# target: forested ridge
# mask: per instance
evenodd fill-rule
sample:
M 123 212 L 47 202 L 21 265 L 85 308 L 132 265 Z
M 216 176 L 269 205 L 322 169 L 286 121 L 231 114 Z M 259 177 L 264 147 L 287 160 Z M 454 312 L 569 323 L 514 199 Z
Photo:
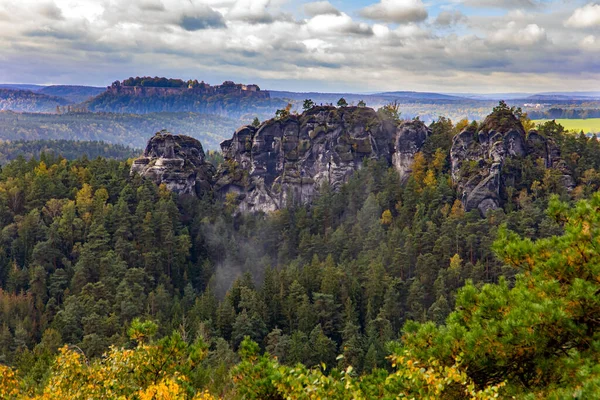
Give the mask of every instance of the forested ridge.
M 299 398 L 361 399 L 382 398 L 593 398 L 599 396 L 598 323 L 600 316 L 597 236 L 600 225 L 600 145 L 595 139 L 569 134 L 553 121 L 540 126 L 538 133 L 556 142 L 577 185 L 571 193 L 556 183 L 553 172 L 531 156 L 513 160 L 504 167 L 519 172 L 519 179 L 507 184 L 505 206 L 482 217 L 478 211 L 464 212 L 449 174 L 449 152 L 453 137 L 466 126 L 440 117 L 415 161 L 412 175 L 404 185 L 388 163 L 369 160 L 337 193 L 326 186 L 312 205 L 291 205 L 271 214 L 235 214 L 233 200 L 179 196 L 129 173 L 129 162 L 101 158 L 68 160 L 55 157 L 27 161 L 23 157 L 2 166 L 0 181 L 0 398 L 221 398 L 270 399 Z
M 44 157 L 51 156 L 61 156 L 70 160 L 85 157 L 92 159 L 98 157 L 102 157 L 122 160 L 135 157 L 139 155 L 141 150 L 116 144 L 112 144 L 101 141 L 83 141 L 61 140 L 17 140 L 15 141 L 0 141 L 0 165 L 4 165 L 10 161 L 14 160 L 20 156 L 27 160 L 33 158 L 44 160 Z
M 168 127 L 176 132 L 198 138 L 207 148 L 215 150 L 219 149 L 219 145 L 241 122 L 229 118 L 211 115 L 192 113 L 153 113 L 141 115 L 137 114 L 121 114 L 78 112 L 70 112 L 59 114 L 18 113 L 6 111 L 0 113 L 0 139 L 5 140 L 72 140 L 101 141 L 139 148 L 144 148 L 147 140 L 148 132 L 156 132 Z

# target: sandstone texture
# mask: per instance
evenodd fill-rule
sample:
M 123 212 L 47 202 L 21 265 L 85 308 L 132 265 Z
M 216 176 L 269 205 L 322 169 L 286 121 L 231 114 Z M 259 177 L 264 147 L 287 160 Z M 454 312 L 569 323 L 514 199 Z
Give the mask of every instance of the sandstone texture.
M 328 184 L 335 190 L 348 180 L 354 171 L 361 168 L 364 159 L 385 159 L 390 165 L 396 160 L 402 174 L 409 173 L 412 159 L 429 133 L 428 127 L 418 121 L 405 123 L 398 126 L 392 120 L 382 117 L 372 109 L 364 107 L 315 107 L 299 116 L 289 116 L 280 120 L 271 120 L 258 127 L 246 126 L 239 129 L 230 140 L 220 144 L 226 161 L 217 173 L 215 188 L 216 193 L 222 197 L 231 192 L 238 194 L 241 212 L 252 211 L 270 212 L 282 208 L 289 202 L 306 203 L 313 199 L 323 184 Z
M 196 139 L 182 135 L 175 135 L 162 131 L 155 134 L 149 141 L 142 157 L 135 159 L 131 168 L 131 173 L 137 173 L 147 179 L 151 180 L 157 184 L 165 184 L 168 189 L 176 193 L 201 196 L 205 193 L 212 191 L 213 179 L 215 171 L 214 166 L 205 160 L 205 155 L 201 143 Z
M 470 127 L 454 137 L 451 152 L 451 158 L 452 178 L 457 187 L 458 196 L 461 200 L 466 211 L 477 209 L 484 215 L 502 206 L 502 198 L 501 193 L 508 177 L 503 175 L 503 164 L 510 158 L 521 159 L 528 156 L 534 159 L 543 159 L 547 168 L 554 168 L 562 173 L 562 183 L 568 191 L 574 188 L 574 182 L 567 170 L 558 148 L 552 141 L 541 136 L 534 130 L 526 134 L 520 122 L 512 112 L 506 111 L 490 114 L 478 129 Z
M 171 134 L 163 131 L 151 138 L 142 157 L 134 161 L 131 171 L 160 184 L 164 184 L 174 192 L 200 196 L 209 192 L 217 198 L 236 202 L 239 212 L 271 212 L 282 208 L 291 203 L 301 204 L 310 202 L 325 184 L 337 191 L 362 166 L 365 159 L 383 160 L 398 171 L 402 182 L 411 175 L 415 154 L 420 151 L 431 134 L 431 130 L 420 120 L 396 122 L 383 114 L 366 107 L 347 107 L 317 106 L 300 115 L 290 115 L 264 122 L 259 127 L 243 126 L 236 131 L 231 139 L 221 143 L 224 161 L 217 171 L 207 162 L 200 142 L 190 137 Z M 482 124 L 471 125 L 454 137 L 450 153 L 452 179 L 466 211 L 479 210 L 482 215 L 502 207 L 506 197 L 505 189 L 519 179 L 506 172 L 505 164 L 510 160 L 518 161 L 528 157 L 537 162 L 541 159 L 547 168 L 557 170 L 560 182 L 568 191 L 574 187 L 574 183 L 555 143 L 534 131 L 527 133 L 511 109 L 502 108 L 493 112 Z

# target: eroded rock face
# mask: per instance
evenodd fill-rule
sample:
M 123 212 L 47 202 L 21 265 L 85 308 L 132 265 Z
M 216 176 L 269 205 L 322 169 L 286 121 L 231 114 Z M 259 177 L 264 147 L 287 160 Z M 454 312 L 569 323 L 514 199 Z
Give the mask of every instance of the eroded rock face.
M 451 152 L 452 177 L 457 187 L 458 195 L 461 200 L 466 211 L 477 209 L 485 216 L 489 211 L 500 208 L 502 204 L 501 192 L 505 179 L 502 173 L 502 167 L 508 158 L 520 158 L 531 156 L 535 159 L 541 159 L 545 160 L 546 167 L 556 169 L 562 173 L 561 177 L 562 183 L 567 190 L 572 190 L 574 186 L 573 179 L 569 174 L 557 146 L 552 142 L 532 130 L 527 136 L 518 119 L 511 113 L 506 112 L 502 115 L 491 115 L 484 121 L 479 130 L 468 128 L 454 137 Z
M 196 139 L 182 135 L 175 135 L 162 131 L 157 133 L 149 141 L 142 157 L 135 159 L 131 168 L 131 173 L 138 173 L 145 178 L 150 179 L 157 184 L 165 184 L 170 191 L 181 194 L 187 194 L 200 196 L 212 190 L 213 178 L 215 171 L 213 165 L 205 161 L 205 155 L 201 143 Z
M 258 128 L 248 126 L 240 128 L 231 139 L 221 144 L 226 162 L 217 174 L 215 191 L 223 197 L 232 192 L 237 194 L 240 202 L 240 211 L 257 211 L 270 212 L 283 207 L 290 201 L 305 203 L 311 201 L 323 184 L 327 183 L 335 190 L 348 180 L 354 171 L 361 168 L 364 159 L 384 159 L 391 165 L 393 160 L 397 159 L 399 171 L 405 174 L 409 172 L 412 159 L 429 132 L 422 122 L 410 122 L 397 127 L 395 123 L 378 115 L 373 109 L 362 107 L 316 107 L 299 116 L 291 116 L 284 119 L 266 122 Z M 398 151 L 402 156 L 396 157 Z
M 392 159 L 395 167 L 399 174 L 402 181 L 406 180 L 412 172 L 412 168 L 415 154 L 422 148 L 427 138 L 431 133 L 430 129 L 420 121 L 404 121 L 398 128 L 395 141 L 394 152 Z

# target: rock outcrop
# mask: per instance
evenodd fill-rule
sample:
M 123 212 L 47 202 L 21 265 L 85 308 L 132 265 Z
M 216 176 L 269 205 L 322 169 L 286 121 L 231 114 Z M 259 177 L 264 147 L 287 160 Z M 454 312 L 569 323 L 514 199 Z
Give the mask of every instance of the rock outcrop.
M 201 196 L 205 193 L 211 191 L 215 172 L 214 166 L 205 160 L 205 155 L 201 143 L 196 139 L 182 135 L 175 135 L 162 131 L 155 134 L 149 141 L 142 157 L 135 159 L 131 168 L 131 173 L 138 173 L 143 177 L 151 180 L 158 184 L 165 184 L 168 189 L 176 193 Z
M 365 159 L 383 160 L 398 171 L 401 180 L 406 180 L 411 173 L 415 154 L 420 151 L 431 134 L 431 130 L 421 121 L 404 121 L 398 125 L 388 117 L 369 108 L 320 106 L 311 109 L 300 115 L 292 115 L 264 122 L 259 127 L 245 126 L 237 130 L 231 139 L 221 143 L 224 161 L 217 172 L 206 160 L 200 142 L 193 138 L 159 132 L 149 142 L 143 156 L 133 162 L 132 173 L 137 173 L 178 193 L 201 195 L 210 191 L 217 197 L 237 202 L 239 212 L 271 212 L 282 208 L 291 202 L 300 204 L 310 202 L 325 183 L 336 191 L 357 170 L 361 168 Z M 481 125 L 473 124 L 454 137 L 451 152 L 451 173 L 458 195 L 467 211 L 478 210 L 485 216 L 489 211 L 502 207 L 507 198 L 506 187 L 514 184 L 521 178 L 506 171 L 529 156 L 536 165 L 541 158 L 546 168 L 552 168 L 565 189 L 572 190 L 574 183 L 556 145 L 535 131 L 526 134 L 519 120 L 507 106 L 497 108 Z
M 237 193 L 241 211 L 257 211 L 270 212 L 283 207 L 290 201 L 305 203 L 313 199 L 321 186 L 326 182 L 335 190 L 348 180 L 354 171 L 361 168 L 364 159 L 384 159 L 391 165 L 394 159 L 404 175 L 409 171 L 412 158 L 430 131 L 419 121 L 402 124 L 398 128 L 392 120 L 382 117 L 372 109 L 363 107 L 316 107 L 300 115 L 266 122 L 259 127 L 245 126 L 236 131 L 232 139 L 220 144 L 226 161 L 217 173 L 215 190 L 222 198 L 228 193 Z
M 572 178 L 568 173 L 564 162 L 556 145 L 533 130 L 527 136 L 518 118 L 509 109 L 497 110 L 488 117 L 479 128 L 470 127 L 454 137 L 451 152 L 452 178 L 457 186 L 458 195 L 461 200 L 466 211 L 477 209 L 485 216 L 489 211 L 502 207 L 502 194 L 507 176 L 503 176 L 503 166 L 508 158 L 521 159 L 530 155 L 533 159 L 544 159 L 547 168 L 554 168 L 562 173 L 561 177 L 562 183 L 568 191 L 574 187 Z
M 406 180 L 412 172 L 413 163 L 415 154 L 420 151 L 427 138 L 431 133 L 430 129 L 420 121 L 417 120 L 413 121 L 404 121 L 399 127 L 395 140 L 394 153 L 392 158 L 394 167 L 398 172 L 402 181 Z

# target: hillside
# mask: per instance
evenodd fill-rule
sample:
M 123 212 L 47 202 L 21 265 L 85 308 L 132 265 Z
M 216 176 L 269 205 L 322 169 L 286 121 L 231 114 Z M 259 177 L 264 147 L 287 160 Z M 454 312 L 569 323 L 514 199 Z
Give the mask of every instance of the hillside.
M 185 82 L 177 79 L 157 78 L 130 78 L 121 82 L 115 82 L 103 93 L 84 103 L 89 111 L 96 112 L 130 113 L 143 114 L 157 112 L 190 112 L 221 115 L 231 118 L 237 118 L 272 115 L 276 109 L 285 107 L 286 103 L 279 99 L 272 99 L 268 92 L 260 90 L 259 86 L 238 84 L 228 81 L 221 85 L 213 86 L 197 81 Z
M 98 87 L 63 85 L 54 85 L 41 88 L 36 92 L 51 96 L 60 97 L 65 99 L 72 103 L 81 103 L 100 94 L 105 91 L 105 88 Z
M 194 137 L 200 139 L 208 149 L 219 149 L 220 142 L 226 139 L 238 125 L 238 121 L 214 115 L 207 115 L 192 113 L 153 113 L 141 115 L 137 114 L 85 113 L 47 114 L 22 113 L 7 112 L 0 112 L 0 140 L 42 140 L 51 139 L 101 141 L 139 148 L 144 148 L 147 138 L 148 132 L 155 132 L 164 129 Z
M 63 98 L 26 90 L 0 89 L 0 111 L 9 110 L 19 112 L 42 112 L 47 113 L 56 111 L 57 107 L 69 104 L 69 101 Z

